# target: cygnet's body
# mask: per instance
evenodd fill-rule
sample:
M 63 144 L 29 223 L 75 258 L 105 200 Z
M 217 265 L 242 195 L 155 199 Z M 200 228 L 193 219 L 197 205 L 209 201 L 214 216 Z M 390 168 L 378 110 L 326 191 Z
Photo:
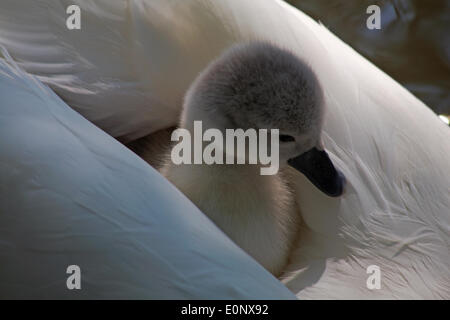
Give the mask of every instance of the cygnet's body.
M 170 163 L 163 169 L 163 174 L 172 182 L 194 203 L 225 233 L 239 246 L 275 275 L 279 275 L 285 265 L 299 225 L 299 215 L 289 189 L 287 185 L 279 175 L 260 175 L 259 168 L 254 165 L 174 165 Z
M 232 47 L 203 71 L 193 83 L 186 96 L 180 123 L 180 127 L 189 130 L 193 135 L 193 122 L 199 120 L 203 122 L 203 130 L 210 128 L 217 128 L 225 134 L 225 129 L 280 129 L 280 163 L 283 168 L 289 162 L 290 166 L 297 167 L 297 161 L 293 157 L 304 154 L 313 149 L 320 153 L 315 147 L 321 148 L 320 137 L 323 113 L 322 94 L 316 79 L 311 69 L 290 52 L 266 43 L 255 42 Z M 169 159 L 160 171 L 174 184 L 238 245 L 276 276 L 280 275 L 286 263 L 298 231 L 300 216 L 285 177 L 280 173 L 273 175 L 260 175 L 260 165 L 240 164 L 186 164 L 176 165 Z M 322 177 L 318 177 L 319 185 Z

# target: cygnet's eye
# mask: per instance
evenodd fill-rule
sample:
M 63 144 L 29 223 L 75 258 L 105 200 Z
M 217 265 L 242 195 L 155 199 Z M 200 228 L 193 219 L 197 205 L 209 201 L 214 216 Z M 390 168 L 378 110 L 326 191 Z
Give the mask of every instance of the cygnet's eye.
M 280 142 L 291 142 L 295 141 L 295 138 L 289 135 L 280 135 L 279 138 Z

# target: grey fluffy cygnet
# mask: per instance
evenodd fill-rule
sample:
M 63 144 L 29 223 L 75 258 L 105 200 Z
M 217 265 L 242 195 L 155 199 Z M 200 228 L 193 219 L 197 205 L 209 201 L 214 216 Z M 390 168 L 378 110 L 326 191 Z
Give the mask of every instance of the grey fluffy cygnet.
M 290 165 L 307 176 L 321 190 L 331 196 L 339 196 L 342 192 L 344 179 L 342 175 L 336 170 L 322 147 L 321 138 L 322 121 L 324 112 L 322 92 L 316 77 L 310 67 L 289 51 L 265 42 L 253 42 L 233 46 L 207 67 L 195 80 L 186 95 L 179 127 L 193 132 L 193 121 L 202 121 L 203 129 L 216 128 L 222 131 L 225 138 L 225 129 L 279 129 L 279 159 L 281 168 Z M 279 173 L 275 175 L 260 175 L 260 164 L 191 164 L 176 165 L 169 159 L 160 171 L 238 245 L 274 275 L 279 276 L 286 265 L 298 231 L 300 216 L 285 175 Z

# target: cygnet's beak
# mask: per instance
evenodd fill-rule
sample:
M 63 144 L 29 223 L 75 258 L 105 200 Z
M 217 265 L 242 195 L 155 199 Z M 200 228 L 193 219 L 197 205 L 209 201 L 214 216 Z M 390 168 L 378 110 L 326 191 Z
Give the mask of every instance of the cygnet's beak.
M 346 179 L 342 173 L 335 168 L 328 155 L 325 151 L 314 148 L 294 158 L 288 160 L 288 164 L 305 175 L 317 188 L 329 196 L 333 197 L 337 197 L 343 194 Z

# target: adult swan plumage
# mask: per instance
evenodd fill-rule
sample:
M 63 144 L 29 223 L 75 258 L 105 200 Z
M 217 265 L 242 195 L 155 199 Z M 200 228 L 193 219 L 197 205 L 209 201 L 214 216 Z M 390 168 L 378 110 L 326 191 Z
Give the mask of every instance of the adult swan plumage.
M 136 1 L 132 2 L 88 1 L 71 1 L 81 7 L 81 30 L 68 30 L 65 25 L 67 3 L 63 1 L 6 1 L 0 3 L 0 41 L 20 67 L 48 85 L 74 109 L 111 135 L 125 142 L 176 124 L 184 93 L 197 74 L 213 59 L 232 44 L 249 40 L 265 40 L 292 51 L 313 69 L 324 92 L 324 102 L 328 111 L 325 116 L 323 141 L 331 159 L 347 178 L 345 196 L 338 198 L 327 197 L 302 176 L 295 181 L 296 197 L 304 222 L 298 244 L 285 271 L 283 282 L 299 298 L 450 298 L 449 244 L 450 214 L 450 130 L 422 102 L 316 22 L 282 1 Z M 177 284 L 169 290 L 160 290 L 160 296 L 217 297 L 232 296 L 222 283 L 216 286 L 191 270 L 195 264 L 215 265 L 217 269 L 199 268 L 212 277 L 236 280 L 225 284 L 236 289 L 236 296 L 242 296 L 241 279 L 252 282 L 250 296 L 274 284 L 266 273 L 222 238 L 223 234 L 212 227 L 201 237 L 222 245 L 220 254 L 199 243 L 186 232 L 192 226 L 187 218 L 164 220 L 181 228 L 180 238 L 159 232 L 161 218 L 154 206 L 137 194 L 105 188 L 111 180 L 86 190 L 81 187 L 87 182 L 75 174 L 94 166 L 58 163 L 62 166 L 45 167 L 47 154 L 59 155 L 68 137 L 81 158 L 93 155 L 97 175 L 81 175 L 86 179 L 99 178 L 98 173 L 114 178 L 135 171 L 133 182 L 140 181 L 136 171 L 124 170 L 131 166 L 141 173 L 145 164 L 112 141 L 104 145 L 96 143 L 101 134 L 92 129 L 92 138 L 76 139 L 81 133 L 73 127 L 81 125 L 81 117 L 73 122 L 55 116 L 55 109 L 42 109 L 38 112 L 49 112 L 46 122 L 59 126 L 67 135 L 49 134 L 47 126 L 33 126 L 33 136 L 45 132 L 46 141 L 35 139 L 31 145 L 25 140 L 17 140 L 16 145 L 5 143 L 15 130 L 10 126 L 1 125 L 1 187 L 8 183 L 16 188 L 3 188 L 1 194 L 1 258 L 12 262 L 9 267 L 0 269 L 0 281 L 8 281 L 8 288 L 42 287 L 39 269 L 32 269 L 24 261 L 57 256 L 61 266 L 71 263 L 71 251 L 88 264 L 92 252 L 98 255 L 106 241 L 94 236 L 101 226 L 93 221 L 120 222 L 119 216 L 135 222 L 144 216 L 145 204 L 154 207 L 148 215 L 155 219 L 145 228 L 128 229 L 127 233 L 108 233 L 112 239 L 119 234 L 129 240 L 146 231 L 159 240 L 157 245 L 134 245 L 156 259 L 145 259 L 141 262 L 159 261 L 167 264 L 153 265 L 162 280 L 171 271 L 172 282 L 153 283 L 149 281 L 138 292 L 143 296 L 152 285 Z M 76 211 L 84 213 L 80 218 L 66 214 L 46 226 L 34 215 L 32 220 L 26 219 L 39 206 L 43 215 L 58 207 L 59 212 L 69 212 L 72 207 L 62 200 L 76 193 Z M 143 274 L 143 266 L 131 263 L 125 268 L 112 268 L 112 275 L 128 280 L 133 272 Z M 381 288 L 372 290 L 367 287 L 368 269 L 373 264 L 381 271 Z M 120 265 L 112 256 L 135 257 L 136 251 L 117 242 L 107 256 Z M 91 238 L 65 232 L 68 220 L 89 227 Z M 90 197 L 100 196 L 104 207 L 116 202 L 115 218 L 109 217 L 98 201 L 87 204 Z M 15 277 L 13 262 L 21 264 L 28 273 L 27 282 Z M 11 110 L 2 106 L 0 121 L 14 121 Z M 219 266 L 224 261 L 232 265 L 231 270 L 243 269 L 248 277 Z M 32 145 L 42 146 L 48 153 L 26 153 Z M 174 256 L 171 250 L 181 243 L 189 249 Z M 180 197 L 176 190 L 164 187 L 166 197 Z M 10 85 L 1 98 L 13 100 Z M 129 195 L 118 204 L 113 194 Z M 58 184 L 58 179 L 72 175 L 64 186 Z M 65 250 L 61 243 L 83 246 Z M 146 173 L 145 177 L 159 181 L 159 175 Z M 26 167 L 21 160 L 15 156 L 30 157 Z M 43 117 L 24 109 L 27 117 Z M 195 291 L 193 281 L 202 283 L 202 289 Z M 45 168 L 47 175 L 29 175 Z M 100 279 L 114 287 L 113 283 L 95 273 Z M 110 163 L 113 154 L 122 160 Z M 111 292 L 96 286 L 97 293 Z M 33 250 L 28 250 L 27 243 L 34 243 Z M 3 72 L 5 81 L 13 76 Z M 139 288 L 139 281 L 133 281 L 134 288 Z M 182 269 L 188 276 L 178 277 Z M 59 241 L 71 238 L 79 241 Z M 43 161 L 33 161 L 34 156 Z

